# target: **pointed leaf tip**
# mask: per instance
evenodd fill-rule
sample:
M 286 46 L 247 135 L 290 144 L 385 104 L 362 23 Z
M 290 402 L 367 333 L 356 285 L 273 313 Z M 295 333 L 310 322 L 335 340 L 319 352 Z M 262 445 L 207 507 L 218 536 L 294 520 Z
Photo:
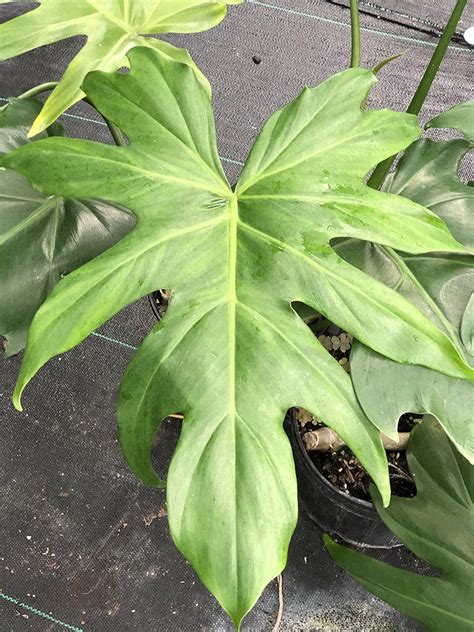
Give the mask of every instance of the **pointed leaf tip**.
M 13 405 L 17 411 L 22 412 L 23 412 L 23 407 L 21 402 L 21 398 L 23 390 L 23 388 L 20 388 L 16 387 L 14 393 L 12 397 L 12 401 Z

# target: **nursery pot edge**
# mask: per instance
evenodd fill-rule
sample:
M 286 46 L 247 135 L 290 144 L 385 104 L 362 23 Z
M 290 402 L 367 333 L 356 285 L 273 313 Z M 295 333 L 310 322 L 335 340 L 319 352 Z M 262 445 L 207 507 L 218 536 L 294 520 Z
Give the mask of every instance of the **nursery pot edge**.
M 301 438 L 298 425 L 296 410 L 294 407 L 289 413 L 286 425 L 293 451 L 298 482 L 298 490 L 301 506 L 310 519 L 331 535 L 336 535 L 346 542 L 360 547 L 371 548 L 394 548 L 402 545 L 385 524 L 380 517 L 372 503 L 355 497 L 343 492 L 326 479 L 310 459 Z

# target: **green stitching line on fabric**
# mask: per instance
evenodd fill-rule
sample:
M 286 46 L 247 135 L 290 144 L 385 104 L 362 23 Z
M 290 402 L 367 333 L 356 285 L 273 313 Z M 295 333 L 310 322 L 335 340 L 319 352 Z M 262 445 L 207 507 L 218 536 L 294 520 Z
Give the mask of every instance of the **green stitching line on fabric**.
M 68 624 L 34 607 L 20 601 L 20 600 L 0 592 L 0 598 L 6 601 L 16 605 L 33 613 L 37 615 L 61 626 L 74 632 L 84 632 L 84 629 L 79 627 Z
M 129 344 L 108 336 L 101 334 L 97 332 L 92 332 L 92 334 L 90 335 L 100 338 L 131 350 L 135 350 L 135 351 L 139 348 Z
M 309 18 L 322 22 L 343 27 L 350 28 L 350 24 L 304 12 L 289 8 L 281 7 L 257 0 L 247 0 L 248 3 L 254 5 L 279 11 L 298 16 Z M 371 33 L 386 37 L 391 37 L 398 40 L 432 47 L 436 47 L 437 43 L 386 32 L 361 26 L 362 31 Z M 449 46 L 449 50 L 471 53 L 469 49 L 451 45 L 453 46 Z

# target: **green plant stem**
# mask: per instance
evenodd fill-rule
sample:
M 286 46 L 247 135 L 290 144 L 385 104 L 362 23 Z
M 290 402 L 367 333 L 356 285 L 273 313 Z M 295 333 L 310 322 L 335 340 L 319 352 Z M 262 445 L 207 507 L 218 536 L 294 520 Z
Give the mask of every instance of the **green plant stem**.
M 407 109 L 407 113 L 411 114 L 418 115 L 423 105 L 443 60 L 449 44 L 464 10 L 467 4 L 468 0 L 457 0 L 456 4 L 453 11 L 418 87 Z M 380 163 L 375 169 L 368 181 L 368 185 L 375 189 L 379 189 L 383 183 L 396 157 L 392 156 Z
M 29 98 L 34 97 L 44 92 L 54 90 L 58 84 L 58 82 L 49 82 L 36 86 L 20 95 L 19 95 L 18 99 L 25 99 Z
M 58 85 L 58 82 L 49 82 L 33 87 L 33 88 L 18 96 L 17 98 L 22 100 L 36 96 L 44 92 L 52 90 Z M 8 107 L 9 103 L 7 102 L 6 104 L 0 107 L 0 112 L 5 111 Z
M 118 127 L 111 121 L 105 117 L 100 113 L 92 102 L 88 97 L 84 97 L 82 100 L 93 108 L 97 112 L 101 115 L 105 122 L 116 145 L 121 147 L 125 147 L 128 145 L 126 137 L 123 133 L 119 127 Z
M 125 147 L 128 145 L 126 137 L 123 133 L 120 128 L 119 128 L 113 123 L 109 120 L 104 117 L 104 119 L 108 127 L 111 134 L 116 145 L 121 147 Z
M 351 67 L 360 67 L 360 48 L 361 44 L 360 27 L 359 4 L 358 0 L 350 0 L 351 26 L 351 36 L 352 40 L 351 45 Z

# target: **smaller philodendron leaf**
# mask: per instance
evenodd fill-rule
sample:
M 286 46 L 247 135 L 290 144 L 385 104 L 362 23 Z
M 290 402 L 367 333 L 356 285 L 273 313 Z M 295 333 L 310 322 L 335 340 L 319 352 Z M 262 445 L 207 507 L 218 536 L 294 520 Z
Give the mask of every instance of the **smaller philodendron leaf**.
M 464 252 L 437 215 L 408 199 L 368 188 L 364 177 L 377 163 L 413 143 L 420 131 L 415 117 L 387 110 L 370 111 L 360 108 L 376 78 L 369 70 L 350 69 L 309 90 L 270 117 L 252 148 L 235 191 L 227 183 L 217 151 L 212 104 L 192 70 L 147 48 L 130 51 L 130 74 L 93 72 L 82 86 L 99 111 L 126 133 L 130 145 L 123 148 L 74 139 L 45 139 L 17 150 L 4 159 L 4 165 L 20 170 L 47 194 L 76 195 L 80 193 L 113 201 L 131 209 L 138 219 L 135 229 L 111 249 L 63 279 L 34 318 L 15 395 L 16 406 L 27 383 L 47 360 L 73 347 L 122 308 L 161 286 L 172 292 L 165 317 L 144 340 L 124 375 L 118 406 L 119 437 L 129 465 L 146 484 L 161 485 L 151 461 L 151 449 L 160 420 L 177 410 L 185 415 L 180 438 L 170 466 L 167 484 L 168 517 L 174 541 L 238 626 L 265 586 L 285 567 L 288 545 L 297 520 L 297 495 L 294 462 L 282 422 L 289 407 L 299 405 L 314 413 L 343 437 L 364 464 L 388 503 L 390 494 L 385 452 L 378 432 L 361 411 L 346 371 L 329 355 L 291 307 L 295 300 L 309 305 L 376 350 L 398 360 L 442 368 L 449 374 L 472 380 L 474 375 L 448 337 L 405 298 L 343 261 L 331 246 L 338 236 L 369 240 L 418 253 L 433 249 Z
M 474 100 L 461 103 L 442 113 L 427 123 L 426 128 L 451 128 L 456 129 L 462 133 L 469 142 L 474 143 Z
M 60 82 L 48 99 L 43 109 L 34 122 L 29 135 L 34 136 L 47 128 L 66 110 L 84 96 L 80 86 L 88 72 L 96 70 L 113 71 L 128 64 L 126 56 L 129 50 L 138 46 L 149 46 L 167 58 L 184 63 L 192 67 L 210 95 L 210 86 L 187 52 L 161 40 L 143 37 L 151 34 L 200 32 L 213 28 L 224 19 L 228 5 L 240 4 L 243 0 L 141 0 L 78 0 L 71 3 L 60 0 L 39 0 L 41 6 L 0 25 L 0 62 L 47 44 L 53 43 L 73 36 L 86 35 L 86 43 L 67 68 Z
M 426 418 L 418 427 L 413 430 L 407 454 L 410 471 L 416 484 L 417 494 L 413 499 L 393 497 L 389 508 L 384 509 L 375 488 L 372 493 L 377 510 L 387 526 L 412 552 L 439 570 L 439 577 L 419 575 L 381 562 L 356 551 L 337 544 L 328 536 L 324 537 L 326 547 L 333 559 L 356 579 L 366 589 L 392 606 L 424 624 L 430 632 L 472 632 L 474 628 L 474 519 L 474 467 L 462 457 L 432 418 Z
M 396 438 L 399 416 L 405 412 L 430 413 L 436 416 L 451 439 L 466 458 L 474 463 L 474 426 L 471 412 L 474 399 L 474 384 L 453 378 L 420 366 L 406 366 L 392 361 L 359 344 L 355 344 L 351 358 L 352 378 L 360 402 L 371 421 L 386 434 Z M 360 242 L 346 242 L 340 245 L 339 252 L 346 259 L 398 291 L 420 307 L 437 325 L 444 329 L 459 348 L 468 362 L 473 364 L 474 310 L 474 255 L 443 255 L 436 253 L 415 256 L 397 253 L 378 246 Z M 404 196 L 429 208 L 443 219 L 458 240 L 474 252 L 474 189 L 462 183 L 458 176 L 458 165 L 471 146 L 467 140 L 458 140 L 439 142 L 423 139 L 413 144 L 402 158 L 396 171 L 387 178 L 384 190 Z M 474 121 L 474 101 L 470 103 L 470 118 Z
M 59 197 L 47 197 L 35 190 L 26 178 L 15 171 L 0 169 L 0 284 L 2 296 L 0 303 L 0 334 L 3 338 L 2 346 L 6 356 L 14 355 L 24 348 L 29 327 L 36 312 L 62 276 L 79 267 L 111 246 L 132 229 L 136 219 L 118 206 L 90 200 L 76 200 Z M 0 156 L 31 141 L 26 136 L 32 122 L 40 111 L 43 104 L 33 99 L 24 100 L 12 99 L 7 106 L 0 111 Z M 62 134 L 61 126 L 56 123 L 39 136 L 44 138 Z
M 43 103 L 35 99 L 21 99 L 13 98 L 8 100 L 7 104 L 0 108 L 0 157 L 9 152 L 29 142 L 28 133 L 32 123 L 41 111 Z M 63 136 L 63 129 L 60 123 L 55 122 L 36 137 L 35 140 L 39 140 L 51 136 Z

